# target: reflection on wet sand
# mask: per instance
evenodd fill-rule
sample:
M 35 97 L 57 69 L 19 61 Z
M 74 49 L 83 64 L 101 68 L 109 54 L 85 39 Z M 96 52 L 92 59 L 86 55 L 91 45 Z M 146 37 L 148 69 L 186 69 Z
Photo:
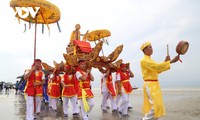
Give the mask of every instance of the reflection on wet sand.
M 0 111 L 0 115 L 2 120 L 11 120 L 15 119 L 20 120 L 25 120 L 26 116 L 25 117 L 26 109 L 26 103 L 23 95 L 15 95 L 15 91 L 13 90 L 11 90 L 7 92 L 3 91 L 0 92 L 0 104 L 1 108 Z M 92 120 L 123 120 L 130 120 L 135 119 L 136 116 L 132 117 L 133 112 L 135 111 L 129 111 L 129 116 L 122 116 L 117 112 L 112 112 L 112 110 L 111 109 L 107 109 L 107 112 L 102 112 L 101 107 L 100 109 L 101 100 L 101 96 L 99 93 L 95 96 L 94 100 L 95 102 L 95 106 L 93 109 L 89 114 L 89 119 Z M 58 111 L 52 111 L 54 110 L 50 107 L 49 107 L 48 103 L 42 102 L 41 113 L 36 115 L 37 119 L 38 120 L 81 120 L 81 116 L 75 116 L 75 118 L 72 114 L 72 111 L 71 104 L 69 104 L 69 112 L 68 117 L 64 117 L 63 113 L 62 102 L 58 102 Z M 137 115 L 139 120 L 140 117 L 141 119 L 140 115 Z M 133 113 L 135 114 L 139 114 L 140 113 Z

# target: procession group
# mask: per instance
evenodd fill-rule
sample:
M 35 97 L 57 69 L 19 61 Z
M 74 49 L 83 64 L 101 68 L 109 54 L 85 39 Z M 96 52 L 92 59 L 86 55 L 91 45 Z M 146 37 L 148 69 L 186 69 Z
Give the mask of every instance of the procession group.
M 24 90 L 26 97 L 26 120 L 32 120 L 35 118 L 34 114 L 40 114 L 41 107 L 44 89 L 43 88 L 45 81 L 48 81 L 46 92 L 49 98 L 49 104 L 56 113 L 57 111 L 57 100 L 61 97 L 63 101 L 63 116 L 68 117 L 68 105 L 70 99 L 72 106 L 72 110 L 73 116 L 80 116 L 84 120 L 88 120 L 89 118 L 88 114 L 94 106 L 93 96 L 94 97 L 91 87 L 91 81 L 94 81 L 94 77 L 91 72 L 91 68 L 87 68 L 87 61 L 82 59 L 78 60 L 78 67 L 74 67 L 69 65 L 65 65 L 64 70 L 64 74 L 60 75 L 60 72 L 56 70 L 46 76 L 42 70 L 42 61 L 36 58 L 31 68 L 24 73 L 24 78 L 26 81 L 26 85 Z M 176 56 L 171 60 L 169 56 L 166 56 L 164 62 L 157 63 L 150 57 L 153 53 L 153 49 L 150 42 L 147 42 L 142 45 L 140 49 L 144 53 L 144 57 L 141 60 L 141 68 L 144 81 L 143 91 L 144 95 L 144 101 L 143 108 L 144 116 L 141 120 L 157 120 L 162 118 L 165 114 L 165 110 L 163 102 L 162 97 L 161 89 L 158 80 L 158 74 L 170 69 L 170 64 L 179 61 L 179 55 Z M 107 69 L 107 71 L 103 73 L 101 85 L 102 99 L 101 107 L 102 111 L 106 111 L 106 106 L 108 98 L 110 100 L 112 112 L 117 112 L 123 116 L 128 116 L 128 108 L 131 107 L 129 101 L 129 96 L 133 90 L 130 82 L 130 78 L 135 76 L 126 63 L 122 63 L 119 68 L 116 72 L 116 78 L 112 78 L 112 69 Z

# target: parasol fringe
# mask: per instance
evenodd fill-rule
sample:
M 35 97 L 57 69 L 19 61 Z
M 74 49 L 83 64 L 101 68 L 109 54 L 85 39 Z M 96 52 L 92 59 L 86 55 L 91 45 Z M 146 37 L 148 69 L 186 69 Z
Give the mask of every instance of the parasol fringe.
M 47 25 L 48 31 L 48 36 L 50 36 L 50 28 L 48 23 L 45 25 Z
M 50 28 L 48 28 L 48 36 L 50 36 Z
M 57 24 L 59 32 L 61 32 L 61 29 L 59 25 L 59 22 L 57 22 Z
M 42 24 L 42 35 L 44 32 L 44 24 Z
M 47 20 L 44 19 L 44 16 L 42 11 L 40 11 L 42 18 L 44 22 L 47 26 L 48 30 L 48 34 L 50 37 L 50 28 Z
M 31 22 L 29 22 L 29 31 L 31 28 Z
M 26 32 L 26 24 L 24 24 L 24 32 L 22 33 Z
M 105 40 L 107 45 L 109 45 L 109 43 L 107 39 Z

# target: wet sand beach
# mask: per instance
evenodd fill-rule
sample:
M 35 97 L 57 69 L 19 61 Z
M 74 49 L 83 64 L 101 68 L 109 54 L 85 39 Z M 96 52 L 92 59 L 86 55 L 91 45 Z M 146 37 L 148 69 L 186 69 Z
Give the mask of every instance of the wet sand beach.
M 163 92 L 163 96 L 164 102 L 166 109 L 166 116 L 163 117 L 163 120 L 199 120 L 200 116 L 200 89 L 175 89 L 171 90 L 167 89 L 169 90 L 162 90 Z M 93 90 L 95 95 L 94 99 L 95 105 L 93 109 L 89 114 L 89 119 L 92 120 L 139 120 L 141 119 L 143 115 L 141 111 L 142 108 L 143 98 L 142 90 L 138 89 L 133 92 L 130 97 L 130 103 L 133 107 L 133 109 L 128 112 L 129 116 L 124 117 L 122 116 L 118 113 L 112 113 L 112 109 L 107 109 L 107 112 L 102 112 L 101 108 L 100 110 L 102 96 L 99 90 Z M 5 92 L 4 90 L 0 92 L 0 119 L 3 120 L 25 120 L 25 116 L 26 106 L 24 98 L 22 95 L 15 95 L 15 90 L 10 90 L 9 92 Z M 69 113 L 68 117 L 64 117 L 63 114 L 62 107 L 62 103 L 58 101 L 58 110 L 57 112 L 53 111 L 52 110 L 48 105 L 43 102 L 42 105 L 41 113 L 37 116 L 37 120 L 81 120 L 81 117 L 73 117 L 72 114 L 71 109 L 71 105 L 70 103 L 69 109 Z

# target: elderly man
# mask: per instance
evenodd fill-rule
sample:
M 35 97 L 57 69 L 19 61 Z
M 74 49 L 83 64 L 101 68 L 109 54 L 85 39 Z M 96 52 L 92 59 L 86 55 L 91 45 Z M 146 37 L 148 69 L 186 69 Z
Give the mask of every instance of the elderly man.
M 142 119 L 143 120 L 158 120 L 161 116 L 165 115 L 165 108 L 163 103 L 161 89 L 158 80 L 158 74 L 165 71 L 170 69 L 170 64 L 173 63 L 177 62 L 179 59 L 179 55 L 174 57 L 171 61 L 169 56 L 166 56 L 165 61 L 163 62 L 158 63 L 151 59 L 151 55 L 153 54 L 153 49 L 150 42 L 147 42 L 143 44 L 142 45 L 140 49 L 144 52 L 144 56 L 140 61 L 142 73 L 144 81 L 143 87 L 144 97 L 143 111 L 145 115 Z
M 35 99 L 35 105 L 36 109 L 35 109 L 37 114 L 39 114 L 40 113 L 42 96 L 43 91 L 43 87 L 45 76 L 43 70 L 42 72 L 42 68 L 41 63 L 42 63 L 40 59 L 35 59 L 31 69 L 26 71 L 24 75 L 24 79 L 27 81 L 26 86 L 24 92 L 25 90 L 26 100 L 26 119 L 29 120 L 33 120 L 34 118 L 34 97 Z

